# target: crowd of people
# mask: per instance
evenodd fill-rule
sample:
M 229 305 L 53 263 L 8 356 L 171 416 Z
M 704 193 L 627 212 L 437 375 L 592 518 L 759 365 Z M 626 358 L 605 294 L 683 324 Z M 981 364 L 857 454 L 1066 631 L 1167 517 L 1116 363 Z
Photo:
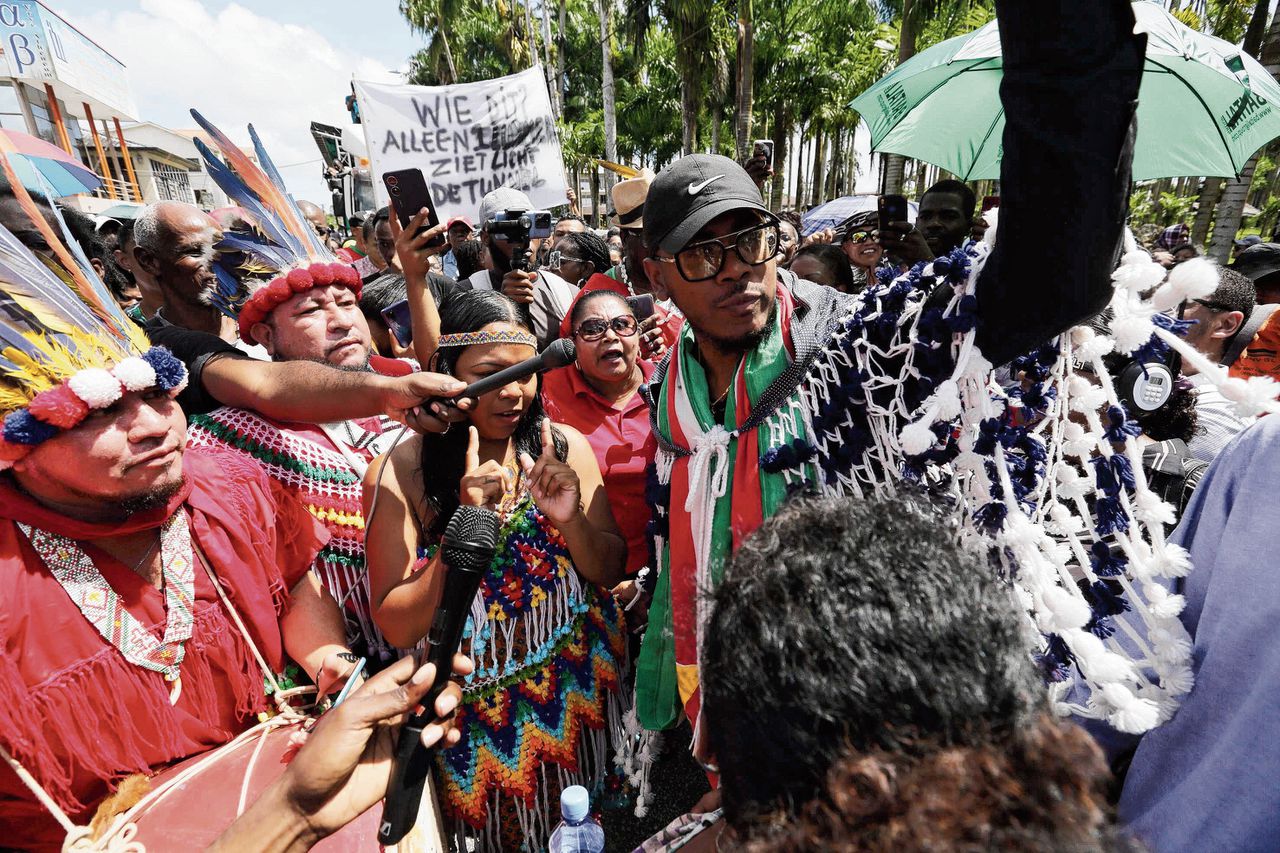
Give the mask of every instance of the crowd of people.
M 216 849 L 303 849 L 357 819 L 387 794 L 395 729 L 438 678 L 413 652 L 432 642 L 446 582 L 448 526 L 463 507 L 497 514 L 498 546 L 476 593 L 448 688 L 435 699 L 422 743 L 435 749 L 424 824 L 430 849 L 545 851 L 569 786 L 587 787 L 612 850 L 1266 850 L 1280 837 L 1274 695 L 1280 674 L 1269 494 L 1279 457 L 1272 379 L 1280 379 L 1280 245 L 1251 240 L 1222 268 L 1200 257 L 1177 226 L 1140 245 L 1123 227 L 1142 46 L 1127 2 L 1089 0 L 1090 32 L 1075 31 L 1081 4 L 1055 3 L 1034 14 L 1000 1 L 1006 127 L 999 216 L 986 217 L 968 184 L 944 179 L 923 193 L 914 221 L 882 222 L 874 210 L 808 235 L 799 213 L 770 211 L 761 194 L 769 163 L 693 153 L 613 186 L 608 230 L 596 231 L 569 207 L 545 238 L 513 239 L 496 214 L 534 207 L 519 189 L 492 190 L 473 213 L 428 226 L 428 212 L 384 208 L 352 218 L 348 240 L 199 117 L 215 144 L 208 170 L 237 205 L 211 214 L 175 201 L 148 205 L 135 220 L 98 223 L 9 179 L 0 200 L 0 564 L 6 595 L 0 606 L 0 816 L 6 849 L 52 849 L 120 834 L 171 766 L 217 759 L 249 733 L 286 726 L 301 747 L 285 770 L 226 820 L 191 810 Z M 471 396 L 467 386 L 532 359 L 562 338 L 573 342 L 572 362 Z M 1047 222 L 1071 240 L 1040 240 Z

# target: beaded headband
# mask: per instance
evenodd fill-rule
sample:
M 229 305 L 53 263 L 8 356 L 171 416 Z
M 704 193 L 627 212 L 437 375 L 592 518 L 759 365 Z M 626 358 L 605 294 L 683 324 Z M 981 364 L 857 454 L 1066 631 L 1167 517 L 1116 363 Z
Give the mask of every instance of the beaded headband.
M 129 356 L 110 366 L 84 366 L 58 384 L 34 395 L 26 406 L 10 411 L 0 423 L 0 470 L 7 469 L 37 446 L 63 430 L 75 428 L 93 411 L 110 407 L 126 393 L 146 391 L 153 388 L 176 393 L 185 388 L 188 380 L 187 366 L 162 347 L 152 347 L 140 356 Z M 87 359 L 81 358 L 74 360 L 83 364 Z
M 313 263 L 306 267 L 299 267 L 274 279 L 254 292 L 244 303 L 240 309 L 238 317 L 239 334 L 242 340 L 249 344 L 257 344 L 250 334 L 254 325 L 263 321 L 281 304 L 293 296 L 316 287 L 335 285 L 349 288 L 359 300 L 362 289 L 362 279 L 353 267 L 339 263 Z
M 482 344 L 504 343 L 528 345 L 537 350 L 537 340 L 531 333 L 522 331 L 476 331 L 441 335 L 437 348 L 452 347 L 463 347 Z

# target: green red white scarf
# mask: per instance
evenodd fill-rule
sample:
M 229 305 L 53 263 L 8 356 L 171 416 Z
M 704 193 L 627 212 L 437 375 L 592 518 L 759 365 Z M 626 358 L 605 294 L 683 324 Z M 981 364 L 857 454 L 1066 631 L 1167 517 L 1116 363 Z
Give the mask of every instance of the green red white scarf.
M 780 282 L 773 328 L 741 361 L 726 400 L 724 423 L 735 425 L 731 431 L 714 419 L 705 371 L 699 361 L 692 331 L 687 323 L 675 348 L 657 401 L 658 429 L 667 442 L 691 452 L 686 456 L 658 451 L 659 481 L 670 484 L 668 539 L 659 555 L 660 573 L 637 669 L 637 715 L 645 729 L 660 730 L 674 723 L 682 709 L 696 728 L 700 710 L 698 663 L 703 631 L 708 615 L 704 592 L 719 583 L 726 558 L 783 503 L 789 490 L 786 474 L 761 471 L 760 457 L 768 448 L 806 436 L 804 418 L 798 415 L 795 397 L 753 430 L 741 431 L 764 391 L 784 372 L 795 355 L 790 332 L 794 298 Z
M 194 559 L 190 534 L 185 512 L 179 509 L 162 526 L 160 547 L 167 618 L 165 634 L 160 641 L 124 607 L 119 596 L 103 576 L 89 555 L 74 541 L 68 537 L 20 524 L 20 528 L 74 604 L 105 640 L 134 665 L 163 674 L 173 685 L 169 701 L 175 704 L 181 692 L 180 667 L 185 654 L 185 642 L 191 637 L 194 619 Z

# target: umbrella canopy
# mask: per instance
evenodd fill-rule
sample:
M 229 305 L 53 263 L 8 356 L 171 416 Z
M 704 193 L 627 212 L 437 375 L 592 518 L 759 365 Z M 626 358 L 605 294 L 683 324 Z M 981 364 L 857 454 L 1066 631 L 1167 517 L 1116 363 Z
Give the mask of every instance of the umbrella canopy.
M 146 205 L 129 202 L 118 202 L 101 211 L 99 215 L 105 217 L 118 220 L 129 220 L 136 219 L 141 213 Z
M 1138 131 L 1133 166 L 1133 180 L 1188 176 L 1237 176 L 1251 155 L 1280 134 L 1280 85 L 1259 63 L 1233 44 L 1189 29 L 1156 3 L 1140 0 L 1132 4 L 1139 32 L 1146 32 L 1148 40 L 1138 105 Z M 966 180 L 998 178 L 1004 117 L 998 91 L 1002 75 L 1002 57 L 997 25 L 994 21 L 972 33 L 942 42 L 905 62 L 851 103 L 870 126 L 873 150 L 917 158 L 939 166 Z
M 877 195 L 849 195 L 826 202 L 811 209 L 802 215 L 801 236 L 809 236 L 823 229 L 832 228 L 857 213 L 877 210 Z M 908 220 L 914 222 L 918 207 L 915 202 L 908 202 Z
M 103 181 L 97 174 L 63 150 L 39 138 L 20 132 L 0 129 L 0 147 L 10 155 L 11 164 L 18 179 L 27 189 L 47 194 L 51 189 L 53 196 L 58 197 L 90 192 L 103 185 Z

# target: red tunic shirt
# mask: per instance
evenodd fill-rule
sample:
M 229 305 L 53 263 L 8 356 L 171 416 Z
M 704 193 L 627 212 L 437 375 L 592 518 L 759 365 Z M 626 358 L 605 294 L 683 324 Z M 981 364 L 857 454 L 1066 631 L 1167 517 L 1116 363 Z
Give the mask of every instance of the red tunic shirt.
M 656 441 L 651 432 L 648 408 L 640 394 L 636 393 L 620 408 L 616 408 L 593 389 L 575 366 L 570 365 L 545 374 L 541 392 L 548 415 L 553 421 L 573 426 L 586 437 L 596 456 L 614 518 L 628 546 L 627 575 L 633 577 L 648 561 L 649 553 L 645 531 L 651 514 L 645 499 L 646 469 L 656 455 Z M 646 383 L 654 369 L 652 364 L 639 361 Z
M 201 566 L 195 567 L 194 625 L 181 668 L 182 692 L 175 706 L 169 703 L 170 684 L 159 674 L 128 663 L 77 609 L 15 524 L 21 522 L 79 540 L 105 531 L 56 515 L 0 479 L 0 669 L 0 741 L 78 823 L 86 824 L 99 802 L 123 776 L 151 771 L 217 747 L 254 723 L 258 711 L 266 709 L 261 672 Z M 191 491 L 160 510 L 138 514 L 109 532 L 155 528 L 181 506 L 188 514 L 192 537 L 213 567 L 270 666 L 278 673 L 284 662 L 284 646 L 278 623 L 293 585 L 303 576 L 329 535 L 298 503 L 253 465 L 228 452 L 188 448 L 183 462 Z M 21 849 L 58 849 L 63 831 L 6 765 L 0 768 L 0 826 L 6 827 L 3 846 Z M 163 593 L 102 552 L 89 546 L 88 551 L 129 612 L 161 638 L 167 621 Z

